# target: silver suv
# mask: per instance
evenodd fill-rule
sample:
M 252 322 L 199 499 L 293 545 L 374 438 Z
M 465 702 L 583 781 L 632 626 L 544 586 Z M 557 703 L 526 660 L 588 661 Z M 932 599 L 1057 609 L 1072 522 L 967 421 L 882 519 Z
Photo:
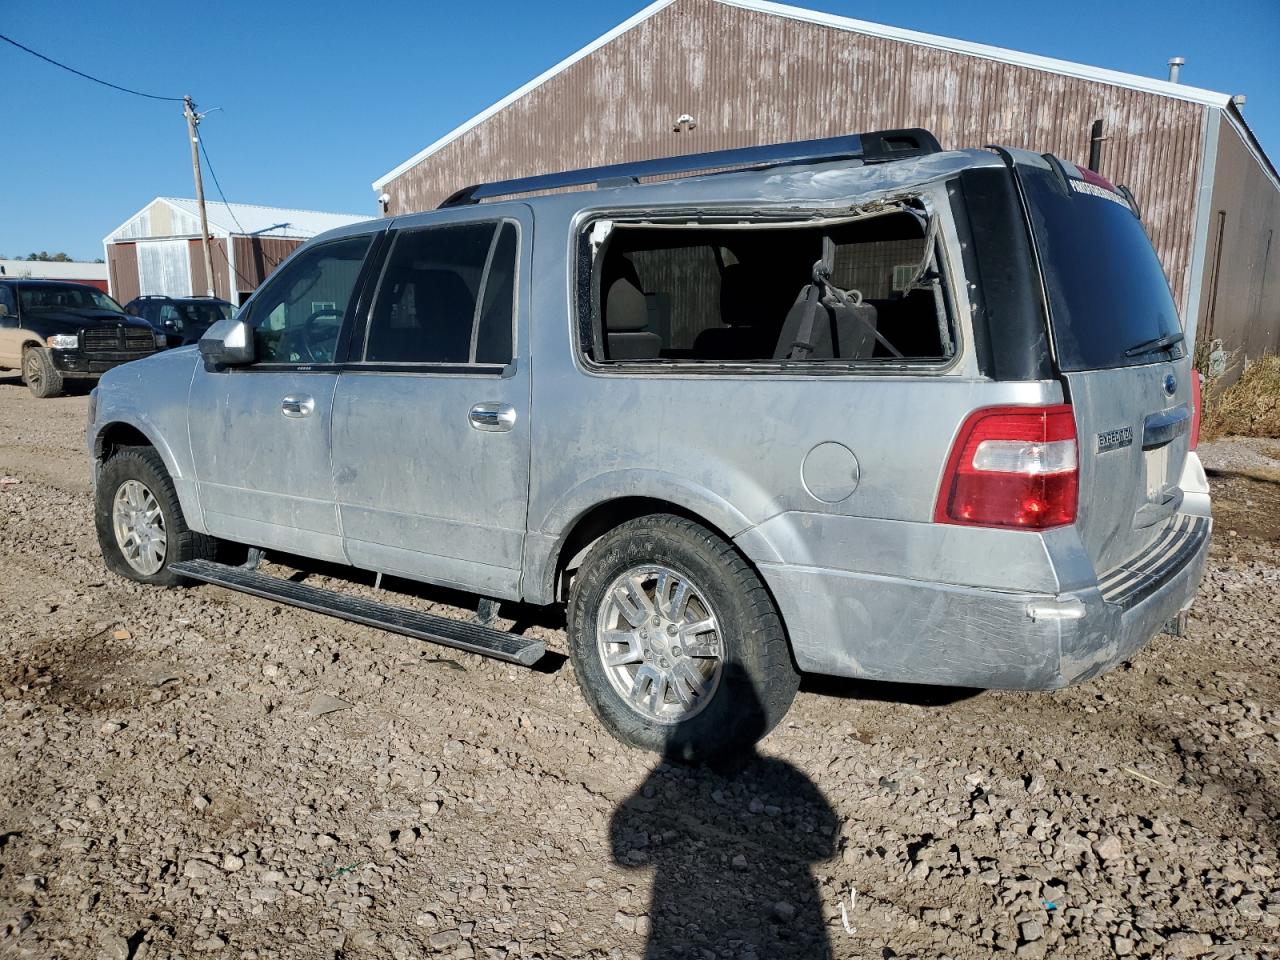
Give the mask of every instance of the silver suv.
M 1127 190 L 1067 161 L 1011 149 L 943 151 L 926 131 L 902 130 L 676 158 L 467 187 L 435 211 L 341 228 L 304 244 L 234 317 L 214 325 L 200 342 L 110 371 L 97 389 L 89 423 L 101 548 L 111 570 L 146 584 L 204 580 L 525 664 L 542 656 L 542 643 L 491 627 L 494 602 L 566 605 L 569 652 L 584 695 L 608 730 L 627 743 L 687 759 L 708 758 L 752 743 L 784 716 L 803 672 L 985 688 L 1052 689 L 1093 677 L 1123 662 L 1188 609 L 1203 571 L 1211 523 L 1207 482 L 1194 450 L 1196 387 L 1170 289 Z M 478 619 L 466 624 L 269 576 L 256 568 L 265 550 L 463 590 L 480 598 Z

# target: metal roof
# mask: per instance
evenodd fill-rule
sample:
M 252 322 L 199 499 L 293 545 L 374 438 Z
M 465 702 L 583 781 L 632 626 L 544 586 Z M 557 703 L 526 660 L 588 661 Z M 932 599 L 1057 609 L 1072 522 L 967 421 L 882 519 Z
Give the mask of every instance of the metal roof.
M 0 274 L 6 279 L 20 279 L 25 278 L 59 280 L 108 280 L 107 264 L 103 263 L 76 261 L 37 261 L 6 259 L 0 259 Z
M 1080 64 L 992 46 L 899 28 L 762 0 L 714 0 L 725 5 L 848 31 L 997 61 L 1227 109 L 1231 103 L 1230 95 L 1149 77 Z M 461 124 L 372 183 L 373 189 L 378 190 L 468 131 L 632 28 L 644 22 L 677 0 L 657 0 L 613 29 L 580 49 L 488 108 Z
M 223 237 L 237 235 L 306 239 L 335 228 L 372 219 L 370 214 L 349 214 L 275 207 L 241 203 L 227 203 L 205 200 L 210 234 Z M 198 205 L 193 198 L 157 197 L 105 237 L 105 242 L 121 239 L 147 239 L 150 232 L 127 229 L 137 220 L 144 217 L 155 203 L 163 203 L 179 214 L 181 230 L 165 236 L 199 236 Z

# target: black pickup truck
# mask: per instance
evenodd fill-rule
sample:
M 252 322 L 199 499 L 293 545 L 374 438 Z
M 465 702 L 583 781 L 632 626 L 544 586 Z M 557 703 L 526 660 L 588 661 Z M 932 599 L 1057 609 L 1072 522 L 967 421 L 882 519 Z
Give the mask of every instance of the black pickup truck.
M 102 291 L 86 284 L 41 280 L 0 278 L 0 369 L 20 369 L 24 380 L 34 395 L 42 399 L 60 394 L 67 379 L 94 379 L 117 365 L 153 354 L 165 346 L 165 338 L 141 318 L 128 315 L 118 303 Z

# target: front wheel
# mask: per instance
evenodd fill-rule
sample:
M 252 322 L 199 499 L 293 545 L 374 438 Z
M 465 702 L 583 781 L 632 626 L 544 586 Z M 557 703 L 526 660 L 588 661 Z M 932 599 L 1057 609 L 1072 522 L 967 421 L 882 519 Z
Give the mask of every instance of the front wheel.
M 158 453 L 151 447 L 130 447 L 113 454 L 101 467 L 96 486 L 95 525 L 101 551 L 108 569 L 121 576 L 144 583 L 173 587 L 185 581 L 168 569 L 172 561 L 215 558 L 217 542 L 209 536 L 190 530 L 186 523 L 171 479 Z
M 691 519 L 656 514 L 624 523 L 600 539 L 590 550 L 572 584 L 568 614 L 568 633 L 573 664 L 584 695 L 603 725 L 622 742 L 686 763 L 722 759 L 746 752 L 781 720 L 792 702 L 799 682 L 775 606 L 758 576 L 731 544 Z
M 49 351 L 41 347 L 30 347 L 25 352 L 23 358 L 23 378 L 33 395 L 41 399 L 54 397 L 62 393 L 64 385 L 62 374 L 54 365 Z

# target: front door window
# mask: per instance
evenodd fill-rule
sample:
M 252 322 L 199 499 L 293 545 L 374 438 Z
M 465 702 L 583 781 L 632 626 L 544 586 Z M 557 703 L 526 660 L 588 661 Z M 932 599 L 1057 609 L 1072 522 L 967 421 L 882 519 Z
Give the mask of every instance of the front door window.
M 254 303 L 249 321 L 254 330 L 256 362 L 268 364 L 325 364 L 333 362 L 342 321 L 353 295 L 363 261 L 371 243 L 371 236 L 365 235 L 321 244 L 299 254 L 272 277 Z

